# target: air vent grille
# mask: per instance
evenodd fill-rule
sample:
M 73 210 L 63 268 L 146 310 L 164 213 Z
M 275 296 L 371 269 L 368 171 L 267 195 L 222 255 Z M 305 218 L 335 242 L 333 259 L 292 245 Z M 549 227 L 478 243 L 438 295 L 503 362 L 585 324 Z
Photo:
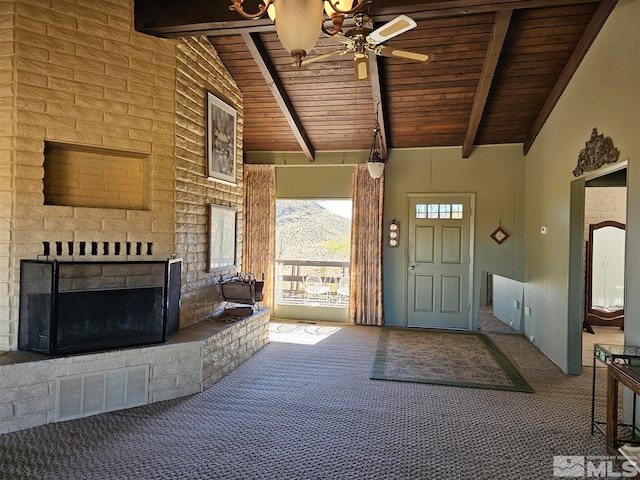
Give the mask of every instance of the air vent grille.
M 59 377 L 56 381 L 56 412 L 58 420 L 68 420 L 110 411 L 148 404 L 148 391 L 149 365 L 139 366 L 87 374 Z

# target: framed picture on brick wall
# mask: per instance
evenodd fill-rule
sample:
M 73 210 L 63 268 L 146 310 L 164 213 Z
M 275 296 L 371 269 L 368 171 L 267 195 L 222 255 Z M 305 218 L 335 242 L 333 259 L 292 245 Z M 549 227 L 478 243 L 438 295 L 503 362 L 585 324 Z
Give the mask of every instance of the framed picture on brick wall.
M 236 175 L 236 162 L 237 110 L 215 96 L 212 92 L 207 92 L 206 106 L 207 110 L 206 148 L 207 170 L 207 178 L 235 186 L 237 182 Z
M 213 271 L 223 269 L 230 269 L 235 267 L 236 247 L 236 208 L 210 204 L 209 227 L 209 271 Z

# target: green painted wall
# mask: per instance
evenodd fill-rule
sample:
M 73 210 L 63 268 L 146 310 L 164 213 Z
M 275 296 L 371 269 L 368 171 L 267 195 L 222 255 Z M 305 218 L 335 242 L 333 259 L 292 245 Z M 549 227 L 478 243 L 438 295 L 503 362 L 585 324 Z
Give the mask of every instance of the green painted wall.
M 283 167 L 276 167 L 276 182 L 277 198 L 300 199 L 324 199 L 351 198 L 352 190 L 352 175 L 353 165 L 337 166 L 312 166 Z
M 568 314 L 570 191 L 579 152 L 589 138 L 593 128 L 611 138 L 620 152 L 620 161 L 628 160 L 627 264 L 625 336 L 627 343 L 640 344 L 640 263 L 638 259 L 640 240 L 640 53 L 640 2 L 636 0 L 620 0 L 580 66 L 526 157 L 525 236 L 525 304 L 531 307 L 531 317 L 524 317 L 524 328 L 527 335 L 535 334 L 535 344 L 565 371 L 569 370 L 568 348 L 570 328 Z M 542 225 L 548 226 L 548 235 L 539 234 Z
M 392 150 L 385 174 L 384 224 L 395 218 L 401 225 L 400 246 L 396 248 L 383 247 L 384 312 L 386 325 L 406 325 L 407 272 L 409 266 L 407 260 L 407 233 L 405 228 L 408 224 L 407 193 L 475 193 L 476 210 L 475 215 L 474 286 L 472 302 L 474 326 L 477 320 L 477 311 L 480 303 L 481 281 L 484 272 L 492 272 L 505 277 L 522 280 L 524 275 L 524 158 L 521 145 L 477 147 L 469 159 L 462 159 L 460 147 L 400 150 Z M 511 235 L 501 246 L 495 243 L 489 236 L 499 225 Z

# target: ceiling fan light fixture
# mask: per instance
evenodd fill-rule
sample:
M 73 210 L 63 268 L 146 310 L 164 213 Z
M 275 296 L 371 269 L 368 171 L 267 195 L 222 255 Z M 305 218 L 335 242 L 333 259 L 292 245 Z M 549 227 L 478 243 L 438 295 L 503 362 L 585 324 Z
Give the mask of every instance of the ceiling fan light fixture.
M 275 0 L 274 6 L 277 13 L 276 29 L 277 35 L 284 48 L 294 57 L 299 68 L 302 60 L 315 44 L 319 37 L 323 20 L 323 0 Z

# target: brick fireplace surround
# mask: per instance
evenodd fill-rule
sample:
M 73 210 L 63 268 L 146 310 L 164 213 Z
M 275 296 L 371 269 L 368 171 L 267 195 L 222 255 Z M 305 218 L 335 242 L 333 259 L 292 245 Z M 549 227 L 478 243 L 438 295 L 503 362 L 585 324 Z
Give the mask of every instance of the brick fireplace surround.
M 148 372 L 148 380 L 143 389 L 145 395 L 136 402 L 137 406 L 181 397 L 202 392 L 243 363 L 268 343 L 270 309 L 264 308 L 242 320 L 232 323 L 210 319 L 182 329 L 166 344 L 55 358 L 27 352 L 7 352 L 0 354 L 0 376 L 3 380 L 0 392 L 0 434 L 6 433 L 64 420 L 59 401 L 59 385 L 62 380 L 79 378 L 86 374 L 98 378 L 102 373 L 118 372 L 140 366 Z M 84 413 L 74 417 L 86 416 L 91 413 Z

